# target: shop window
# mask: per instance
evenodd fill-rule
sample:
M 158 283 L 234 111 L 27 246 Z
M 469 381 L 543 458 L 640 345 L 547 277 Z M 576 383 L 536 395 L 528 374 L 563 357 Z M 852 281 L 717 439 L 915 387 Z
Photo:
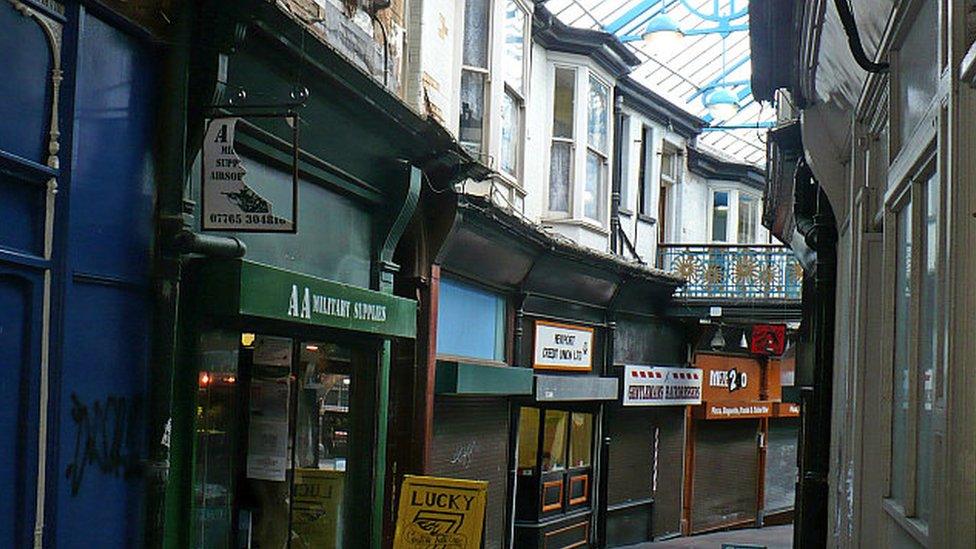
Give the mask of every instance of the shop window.
M 543 473 L 566 469 L 567 426 L 569 422 L 569 412 L 557 410 L 546 410 L 545 418 L 544 434 L 541 461 Z
M 738 234 L 737 242 L 740 244 L 752 244 L 757 242 L 757 231 L 759 212 L 759 201 L 756 196 L 740 192 L 739 194 L 738 215 Z
M 553 108 L 553 132 L 550 159 L 550 180 L 548 204 L 549 211 L 569 214 L 570 208 L 573 167 L 573 149 L 575 109 L 576 69 L 557 67 L 555 73 Z
M 519 417 L 518 446 L 518 468 L 520 472 L 527 470 L 528 474 L 532 473 L 537 464 L 539 426 L 540 418 L 540 411 L 538 408 L 526 407 L 521 407 Z
M 941 389 L 941 380 L 937 376 L 939 361 L 939 294 L 940 282 L 939 268 L 941 244 L 939 222 L 941 197 L 939 173 L 933 168 L 934 162 L 928 160 L 926 169 L 911 178 L 902 191 L 886 221 L 893 234 L 893 262 L 889 264 L 894 282 L 892 301 L 893 306 L 891 382 L 890 469 L 889 497 L 896 505 L 898 512 L 923 524 L 928 524 L 932 513 L 933 414 Z
M 440 285 L 438 316 L 437 353 L 443 355 L 471 358 L 494 361 L 505 361 L 506 312 L 507 306 L 505 297 L 473 285 L 449 278 L 441 278 Z
M 912 237 L 911 214 L 911 200 L 896 215 L 896 231 L 894 319 L 894 356 L 892 392 L 891 461 L 891 486 L 890 497 L 904 505 L 906 496 L 907 438 L 907 427 L 909 400 L 909 360 L 911 311 L 910 304 L 912 291 L 911 284 L 911 253 Z
M 916 407 L 916 430 L 918 439 L 916 445 L 916 516 L 927 523 L 931 516 L 931 470 L 933 449 L 932 430 L 933 411 L 937 386 L 935 372 L 938 359 L 938 336 L 939 332 L 937 290 L 939 244 L 938 240 L 939 196 L 938 177 L 932 174 L 921 193 L 924 197 L 924 204 L 921 208 L 920 244 L 924 247 L 920 250 L 919 265 L 920 286 L 918 353 L 918 371 L 915 390 L 918 400 Z
M 593 430 L 592 419 L 592 415 L 588 414 L 574 412 L 571 416 L 570 431 L 570 450 L 569 463 L 571 468 L 587 467 L 591 465 L 592 442 L 592 434 Z
M 459 140 L 464 147 L 475 154 L 483 152 L 485 128 L 485 108 L 486 84 L 489 74 L 489 57 L 488 52 L 490 40 L 490 0 L 466 0 L 464 12 L 463 47 L 461 79 L 461 99 Z
M 711 221 L 711 238 L 712 242 L 716 242 L 723 243 L 728 241 L 729 205 L 729 197 L 730 193 L 727 191 L 713 191 L 712 196 Z

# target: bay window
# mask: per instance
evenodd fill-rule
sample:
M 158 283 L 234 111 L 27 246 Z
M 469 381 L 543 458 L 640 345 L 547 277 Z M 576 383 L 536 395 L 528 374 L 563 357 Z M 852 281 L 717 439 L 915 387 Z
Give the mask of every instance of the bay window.
M 547 211 L 555 217 L 583 219 L 601 226 L 606 225 L 610 142 L 610 115 L 611 87 L 598 77 L 587 66 L 554 66 L 552 74 L 553 83 L 551 141 L 550 145 Z M 585 101 L 577 101 L 577 97 L 585 98 Z
M 588 122 L 588 144 L 586 168 L 586 179 L 583 209 L 584 216 L 600 223 L 604 221 L 606 178 L 609 135 L 609 107 L 610 97 L 609 87 L 591 74 L 589 81 Z
M 550 181 L 548 203 L 549 211 L 568 214 L 570 210 L 571 191 L 573 178 L 573 152 L 575 105 L 576 69 L 557 67 L 555 71 L 553 109 L 553 129 L 551 149 Z

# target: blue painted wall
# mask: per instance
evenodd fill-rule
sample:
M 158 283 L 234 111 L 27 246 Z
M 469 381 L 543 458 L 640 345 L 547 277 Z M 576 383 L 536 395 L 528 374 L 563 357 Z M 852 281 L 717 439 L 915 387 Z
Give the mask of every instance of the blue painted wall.
M 46 184 L 49 174 L 44 174 L 51 91 L 47 82 L 52 65 L 50 45 L 40 26 L 13 9 L 10 2 L 0 2 L 0 404 L 0 547 L 28 547 L 32 543 L 36 503 L 43 291 L 45 270 L 52 264 L 42 257 Z
M 77 73 L 72 130 L 71 173 L 68 180 L 67 253 L 64 276 L 63 341 L 59 355 L 59 381 L 56 394 L 58 425 L 57 463 L 56 496 L 55 530 L 53 538 L 57 546 L 74 546 L 80 539 L 89 547 L 132 547 L 142 545 L 144 494 L 138 463 L 145 457 L 145 403 L 151 314 L 150 275 L 153 226 L 153 168 L 151 158 L 154 133 L 155 86 L 155 60 L 143 44 L 96 17 L 82 13 L 78 25 Z
M 450 355 L 500 361 L 505 359 L 505 334 L 506 302 L 503 296 L 460 281 L 443 277 L 440 282 L 437 328 L 437 354 L 442 355 Z

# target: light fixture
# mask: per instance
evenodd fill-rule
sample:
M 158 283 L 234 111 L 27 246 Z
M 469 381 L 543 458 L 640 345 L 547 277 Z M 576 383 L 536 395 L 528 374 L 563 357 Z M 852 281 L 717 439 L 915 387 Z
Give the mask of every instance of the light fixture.
M 740 108 L 736 97 L 729 88 L 722 86 L 714 89 L 705 95 L 703 101 L 704 105 L 708 110 L 712 117 L 718 120 L 727 120 L 736 114 Z
M 306 350 L 310 351 L 315 352 L 319 350 L 319 347 L 316 345 L 310 344 L 305 346 Z
M 740 341 L 740 348 L 747 349 L 749 348 L 749 344 L 747 340 L 745 330 L 743 330 L 742 335 Z
M 250 347 L 255 341 L 256 337 L 254 333 L 241 333 L 241 342 L 242 346 L 246 347 Z
M 710 343 L 711 348 L 717 350 L 725 347 L 726 342 L 720 326 L 716 331 Z
M 642 39 L 652 52 L 656 54 L 662 53 L 677 46 L 678 42 L 684 37 L 684 33 L 676 21 L 668 14 L 663 11 L 652 17 L 641 37 Z

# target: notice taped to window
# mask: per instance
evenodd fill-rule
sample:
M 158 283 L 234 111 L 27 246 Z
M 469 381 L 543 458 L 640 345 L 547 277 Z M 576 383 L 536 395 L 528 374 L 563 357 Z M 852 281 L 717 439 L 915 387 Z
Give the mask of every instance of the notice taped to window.
M 431 549 L 440 548 L 463 549 L 477 549 L 481 548 L 488 482 L 406 475 L 401 488 L 393 549 Z

